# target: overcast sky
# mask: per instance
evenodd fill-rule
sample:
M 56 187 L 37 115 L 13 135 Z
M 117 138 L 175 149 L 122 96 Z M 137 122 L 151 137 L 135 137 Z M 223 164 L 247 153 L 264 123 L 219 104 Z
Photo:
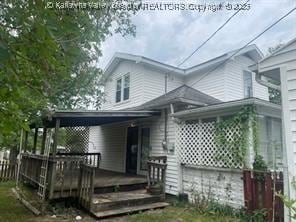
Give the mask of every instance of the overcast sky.
M 145 56 L 166 63 L 173 65 L 177 65 L 185 58 L 208 37 L 232 15 L 236 11 L 230 11 L 224 10 L 216 12 L 207 12 L 203 13 L 195 11 L 183 10 L 185 11 L 168 11 L 140 11 L 131 19 L 137 28 L 137 32 L 136 37 L 123 37 L 118 34 L 108 38 L 102 45 L 103 53 L 99 65 L 100 67 L 104 68 L 115 52 L 123 52 Z M 241 11 L 200 50 L 186 63 L 182 67 L 188 67 L 220 55 L 228 51 L 236 49 L 241 47 L 275 21 L 296 6 L 296 0 L 250 0 L 251 6 L 250 10 Z M 268 47 L 273 46 L 279 43 L 284 43 L 296 37 L 296 10 L 294 12 L 254 42 L 266 55 Z M 218 4 L 220 2 L 232 2 L 232 0 L 226 1 L 212 0 L 211 2 Z M 196 2 L 202 3 L 202 0 L 194 0 Z M 179 2 L 176 0 L 171 0 L 174 2 Z

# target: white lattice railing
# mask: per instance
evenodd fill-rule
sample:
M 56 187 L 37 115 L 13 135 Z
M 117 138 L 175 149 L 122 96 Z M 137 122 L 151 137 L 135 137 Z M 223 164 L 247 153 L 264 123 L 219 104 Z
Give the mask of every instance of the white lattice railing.
M 242 163 L 235 158 L 232 153 L 233 147 L 217 147 L 215 140 L 215 122 L 210 122 L 208 123 L 187 123 L 179 124 L 177 136 L 178 140 L 176 145 L 179 153 L 179 157 L 182 164 L 189 165 L 212 167 L 237 168 L 242 168 Z M 234 138 L 241 135 L 241 133 L 238 125 L 233 124 L 227 126 L 224 130 L 225 134 L 225 138 L 229 141 L 233 141 Z

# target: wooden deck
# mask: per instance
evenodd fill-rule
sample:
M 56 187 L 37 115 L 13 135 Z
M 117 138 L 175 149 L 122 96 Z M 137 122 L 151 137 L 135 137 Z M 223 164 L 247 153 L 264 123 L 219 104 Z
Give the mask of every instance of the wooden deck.
M 48 165 L 46 191 L 45 199 L 50 200 L 64 198 L 75 198 L 78 205 L 91 213 L 98 218 L 102 218 L 116 215 L 157 208 L 161 208 L 169 205 L 164 202 L 165 196 L 165 184 L 166 156 L 149 157 L 147 164 L 148 170 L 146 176 L 135 175 L 100 169 L 100 153 L 76 154 L 62 154 L 55 156 L 50 156 L 48 160 Z M 37 188 L 40 187 L 40 171 L 44 157 L 40 155 L 26 153 L 22 155 L 22 162 L 20 172 L 20 179 L 26 184 L 30 184 Z
M 100 169 L 96 169 L 95 172 L 95 177 L 94 184 L 95 188 L 100 188 L 114 186 L 127 185 L 136 184 L 147 183 L 147 179 L 146 176 L 142 176 L 129 174 L 122 173 L 106 170 Z M 55 187 L 55 190 L 60 190 L 61 186 L 63 185 L 65 190 L 70 188 L 68 187 L 72 187 L 72 189 L 77 189 L 78 185 L 79 169 L 76 170 L 62 175 L 58 175 L 57 173 L 57 179 Z M 59 177 L 60 177 L 63 176 L 64 178 L 64 184 L 63 184 L 59 181 Z
M 117 172 L 107 170 L 99 169 L 95 169 L 94 186 L 95 192 L 98 193 L 111 192 L 115 190 L 121 191 L 125 191 L 129 190 L 132 186 L 136 188 L 143 188 L 147 186 L 147 177 L 145 176 L 135 175 Z M 70 196 L 75 195 L 77 191 L 78 185 L 79 169 L 62 175 L 56 174 L 56 181 L 54 189 L 53 199 L 60 198 L 64 198 Z M 59 179 L 63 176 L 63 180 Z

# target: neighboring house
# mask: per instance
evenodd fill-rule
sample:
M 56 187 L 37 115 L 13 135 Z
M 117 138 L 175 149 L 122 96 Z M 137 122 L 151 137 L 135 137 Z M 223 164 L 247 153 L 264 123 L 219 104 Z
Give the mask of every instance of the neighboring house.
M 259 63 L 251 67 L 250 67 L 256 74 L 256 80 L 261 84 L 281 91 L 282 101 L 282 109 L 284 136 L 283 138 L 285 146 L 285 150 L 284 154 L 285 160 L 285 173 L 284 177 L 285 187 L 284 191 L 291 199 L 296 199 L 296 189 L 294 184 L 296 173 L 296 156 L 295 152 L 296 148 L 296 38 L 294 38 L 269 56 L 259 61 Z M 288 217 L 286 217 L 286 218 L 288 222 Z
M 100 168 L 120 172 L 143 175 L 147 174 L 146 162 L 148 155 L 167 155 L 166 192 L 175 195 L 185 193 L 189 194 L 189 198 L 194 199 L 193 190 L 199 192 L 207 190 L 210 183 L 216 199 L 236 207 L 244 206 L 244 187 L 242 179 L 242 165 L 234 160 L 231 153 L 227 153 L 227 147 L 225 152 L 219 154 L 228 156 L 232 163 L 226 164 L 221 161 L 215 161 L 214 153 L 218 152 L 215 144 L 213 131 L 217 121 L 221 121 L 239 113 L 244 106 L 252 106 L 256 108 L 259 120 L 260 136 L 260 151 L 255 150 L 252 137 L 252 130 L 250 126 L 247 150 L 244 157 L 246 166 L 250 168 L 258 151 L 270 166 L 275 156 L 280 163 L 282 156 L 275 153 L 270 142 L 272 138 L 276 138 L 276 142 L 280 144 L 281 115 L 280 106 L 268 102 L 269 98 L 268 88 L 257 83 L 254 76 L 248 67 L 256 63 L 262 59 L 262 53 L 254 44 L 243 49 L 234 58 L 230 58 L 233 51 L 192 67 L 184 69 L 168 65 L 140 56 L 121 53 L 116 53 L 107 66 L 104 73 L 105 83 L 104 91 L 106 96 L 101 112 L 131 112 L 160 111 L 161 115 L 147 118 L 135 118 L 129 121 L 125 118 L 121 121 L 115 119 L 113 123 L 90 127 L 89 140 L 92 144 L 88 149 L 101 153 L 101 159 Z M 230 140 L 236 137 L 237 125 L 232 125 L 227 128 Z M 225 192 L 230 187 L 231 193 Z

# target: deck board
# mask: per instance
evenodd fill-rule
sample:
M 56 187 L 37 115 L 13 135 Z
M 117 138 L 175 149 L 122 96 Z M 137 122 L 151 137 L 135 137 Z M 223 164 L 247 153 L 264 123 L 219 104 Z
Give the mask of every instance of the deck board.
M 94 181 L 95 188 L 101 188 L 114 186 L 129 185 L 136 184 L 147 183 L 147 179 L 145 176 L 135 175 L 117 172 L 100 169 L 96 169 L 95 178 L 95 183 Z M 57 174 L 57 178 L 55 186 L 55 191 L 60 191 L 63 186 L 63 190 L 67 190 L 72 189 L 77 189 L 78 185 L 78 182 L 79 170 L 78 170 L 62 175 Z M 64 181 L 63 184 L 61 179 L 60 181 L 60 176 L 64 176 Z
M 157 202 L 155 203 L 147 204 L 136 206 L 130 206 L 124 207 L 117 209 L 104 211 L 98 212 L 90 212 L 99 219 L 112 216 L 116 216 L 124 214 L 128 214 L 140 211 L 149 210 L 151 209 L 162 208 L 169 206 L 169 204 L 165 202 Z
M 148 193 L 147 193 L 146 189 L 140 189 L 142 190 L 137 190 L 125 192 L 117 192 L 98 194 L 94 195 L 93 199 L 93 203 L 96 204 L 109 203 L 119 201 L 127 201 L 133 199 L 142 199 L 151 197 L 153 196 Z

